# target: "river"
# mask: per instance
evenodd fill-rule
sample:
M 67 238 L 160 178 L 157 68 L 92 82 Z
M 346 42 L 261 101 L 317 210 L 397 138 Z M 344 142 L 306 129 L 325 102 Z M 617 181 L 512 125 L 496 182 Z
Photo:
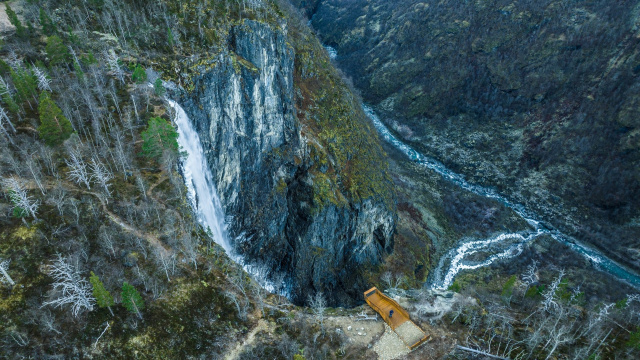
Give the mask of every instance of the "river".
M 610 259 L 600 252 L 582 243 L 573 237 L 563 233 L 542 221 L 540 216 L 521 205 L 513 202 L 504 196 L 491 189 L 467 182 L 463 176 L 452 171 L 436 160 L 422 154 L 407 144 L 398 139 L 383 123 L 371 107 L 363 105 L 364 112 L 371 120 L 375 128 L 383 139 L 414 161 L 442 176 L 446 180 L 464 189 L 480 196 L 493 199 L 511 209 L 521 217 L 531 226 L 531 230 L 515 233 L 506 233 L 497 235 L 489 239 L 462 241 L 456 248 L 452 249 L 441 258 L 428 284 L 431 288 L 440 289 L 446 289 L 452 284 L 457 274 L 464 270 L 471 270 L 490 265 L 497 260 L 512 258 L 521 254 L 525 244 L 542 235 L 547 235 L 557 241 L 566 245 L 588 260 L 595 268 L 604 271 L 625 282 L 640 289 L 640 277 L 636 274 Z M 486 258 L 482 261 L 464 261 L 471 256 L 480 252 L 486 253 Z

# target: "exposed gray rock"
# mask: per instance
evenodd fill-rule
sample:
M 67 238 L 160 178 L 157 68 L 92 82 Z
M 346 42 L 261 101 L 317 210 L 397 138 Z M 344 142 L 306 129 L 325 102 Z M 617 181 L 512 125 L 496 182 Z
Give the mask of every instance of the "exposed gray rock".
M 382 204 L 369 199 L 344 206 L 329 205 L 313 210 L 313 182 L 308 170 L 311 162 L 306 138 L 302 137 L 294 105 L 294 51 L 287 42 L 286 27 L 275 31 L 260 22 L 246 21 L 232 30 L 229 50 L 215 58 L 215 67 L 194 79 L 195 91 L 184 98 L 185 108 L 199 132 L 228 220 L 228 228 L 234 247 L 250 261 L 266 267 L 273 274 L 284 274 L 294 301 L 303 302 L 309 294 L 319 291 L 326 293 L 329 304 L 350 304 L 361 297 L 361 291 L 367 285 L 359 274 L 361 266 L 376 265 L 385 253 L 393 250 L 392 237 L 395 224 L 395 215 Z

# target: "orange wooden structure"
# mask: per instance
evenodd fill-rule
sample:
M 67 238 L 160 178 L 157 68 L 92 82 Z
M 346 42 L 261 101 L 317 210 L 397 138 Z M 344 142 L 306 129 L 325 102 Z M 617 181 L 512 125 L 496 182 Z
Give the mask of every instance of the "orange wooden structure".
M 416 324 L 411 321 L 408 313 L 395 301 L 380 291 L 375 286 L 364 293 L 365 300 L 374 310 L 380 314 L 383 319 L 411 350 L 428 340 L 430 336 L 420 329 Z M 393 315 L 390 317 L 391 310 L 393 310 Z

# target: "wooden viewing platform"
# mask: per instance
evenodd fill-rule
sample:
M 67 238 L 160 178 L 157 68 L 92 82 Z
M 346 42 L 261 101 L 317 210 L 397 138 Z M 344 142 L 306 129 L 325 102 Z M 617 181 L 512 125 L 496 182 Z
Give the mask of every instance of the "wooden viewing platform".
M 410 320 L 409 314 L 395 301 L 380 291 L 375 286 L 364 293 L 365 300 L 374 310 L 380 314 L 383 319 L 408 347 L 412 350 L 430 338 L 426 333 Z M 394 315 L 389 316 L 392 309 Z

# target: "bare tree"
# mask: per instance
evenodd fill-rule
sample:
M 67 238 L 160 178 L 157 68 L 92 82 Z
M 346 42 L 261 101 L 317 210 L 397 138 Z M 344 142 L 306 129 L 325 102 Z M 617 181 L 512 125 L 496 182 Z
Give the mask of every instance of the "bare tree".
M 12 142 L 13 144 L 13 139 L 5 128 L 5 124 L 9 125 L 8 126 L 15 135 L 16 131 L 11 122 L 5 109 L 0 106 L 0 130 L 4 133 L 8 140 Z
M 247 318 L 247 310 L 245 304 L 246 300 L 243 299 L 233 292 L 226 290 L 228 291 L 224 291 L 224 295 L 235 305 L 238 315 L 239 318 L 243 320 Z
M 538 282 L 539 278 L 537 274 L 537 261 L 534 260 L 532 264 L 528 266 L 524 274 L 523 272 L 522 278 L 523 282 L 528 286 L 530 286 L 535 283 Z
M 76 218 L 75 223 L 78 224 L 80 223 L 79 219 L 80 221 L 81 214 L 79 204 L 80 206 L 80 201 L 75 198 L 71 197 L 67 202 L 71 207 L 72 211 Z
M 184 231 L 180 243 L 180 250 L 187 260 L 193 263 L 195 269 L 198 269 L 197 263 L 198 253 L 198 246 L 197 239 L 192 238 L 190 231 Z
M 327 306 L 325 298 L 323 292 L 316 292 L 315 296 L 308 295 L 308 303 L 316 319 L 320 323 L 322 331 L 324 331 L 324 318 Z
M 247 282 L 245 278 L 245 274 L 242 270 L 237 270 L 232 273 L 228 278 L 229 282 L 239 295 L 229 290 L 225 291 L 224 295 L 230 300 L 234 303 L 238 312 L 238 316 L 242 319 L 246 319 L 247 315 L 247 311 L 250 304 L 248 300 L 247 287 Z
M 50 193 L 49 198 L 48 196 L 47 202 L 52 205 L 55 205 L 57 209 L 60 216 L 64 216 L 64 206 L 66 202 L 66 191 L 59 183 Z
M 4 260 L 0 259 L 0 272 L 4 277 L 5 281 L 9 283 L 12 287 L 15 283 L 12 279 L 8 273 L 9 263 L 10 265 L 10 260 Z
M 161 248 L 156 248 L 154 252 L 157 260 L 162 267 L 165 273 L 168 282 L 170 282 L 169 272 L 174 273 L 175 269 L 175 254 L 169 254 Z
M 381 279 L 387 287 L 386 291 L 391 291 L 389 292 L 397 291 L 399 287 L 400 287 L 405 283 L 406 279 L 404 275 L 396 275 L 392 274 L 389 270 L 382 275 Z
M 91 178 L 99 184 L 104 190 L 107 196 L 110 197 L 111 195 L 109 188 L 110 184 L 107 183 L 113 178 L 113 175 L 100 161 L 93 158 L 90 165 L 91 171 Z
M 552 283 L 549 287 L 547 291 L 542 295 L 544 299 L 542 303 L 544 311 L 550 311 L 559 307 L 558 306 L 556 295 L 559 286 L 561 282 L 564 275 L 564 270 L 560 270 L 558 276 Z
M 65 305 L 70 305 L 72 314 L 76 317 L 84 309 L 91 311 L 95 303 L 92 293 L 92 288 L 89 282 L 82 277 L 77 268 L 68 263 L 62 256 L 58 254 L 57 258 L 49 267 L 49 275 L 54 279 L 53 288 L 56 298 L 50 301 L 43 302 L 43 306 L 51 305 L 55 307 L 61 307 Z
M 111 256 L 116 259 L 116 249 L 114 236 L 110 233 L 110 229 L 105 226 L 100 226 L 99 237 L 101 247 Z
M 34 199 L 28 195 L 26 190 L 18 180 L 14 178 L 7 178 L 2 181 L 5 188 L 14 207 L 14 211 L 18 211 L 22 213 L 26 213 L 30 214 L 33 218 L 37 220 L 37 211 L 41 201 Z
M 267 297 L 268 293 L 263 287 L 256 283 L 252 288 L 252 292 L 259 310 L 260 310 L 262 316 L 266 315 L 264 313 L 265 301 Z
M 111 71 L 116 78 L 123 84 L 125 83 L 124 76 L 124 72 L 121 68 L 120 66 L 118 57 L 113 49 L 109 49 L 109 50 L 106 57 L 108 65 Z
M 42 91 L 47 91 L 51 92 L 52 91 L 50 87 L 51 80 L 50 79 L 44 70 L 34 66 L 33 71 L 37 79 L 38 84 L 38 88 Z
M 87 170 L 87 164 L 86 164 L 77 150 L 70 150 L 70 159 L 65 159 L 65 161 L 70 170 L 69 169 L 68 175 L 69 179 L 73 181 L 78 184 L 84 183 L 89 190 L 90 188 L 90 180 L 91 178 Z
M 50 175 L 56 178 L 56 180 L 59 180 L 59 175 L 57 169 L 57 163 L 54 159 L 54 151 L 50 147 L 46 146 L 39 142 L 39 149 L 40 155 L 45 165 L 45 167 L 49 174 Z
M 41 173 L 39 164 L 36 163 L 36 158 L 34 157 L 35 153 L 31 154 L 25 153 L 25 162 L 36 184 L 40 190 L 43 196 L 45 193 L 45 189 L 40 179 L 42 175 Z

